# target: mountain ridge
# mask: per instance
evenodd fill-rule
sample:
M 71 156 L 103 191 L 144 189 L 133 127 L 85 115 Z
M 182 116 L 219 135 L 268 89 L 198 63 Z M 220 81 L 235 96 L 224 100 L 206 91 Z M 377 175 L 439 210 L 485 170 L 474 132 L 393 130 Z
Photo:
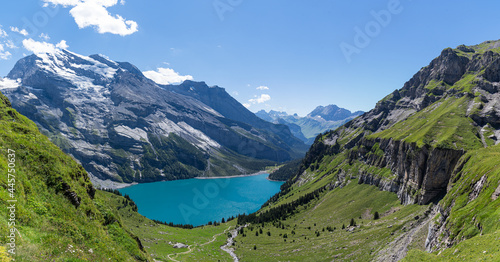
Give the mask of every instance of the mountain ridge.
M 58 50 L 54 53 L 45 53 L 28 56 L 20 60 L 9 74 L 7 79 L 16 79 L 17 86 L 4 86 L 0 88 L 11 99 L 13 106 L 36 122 L 43 132 L 60 147 L 81 162 L 96 182 L 108 179 L 118 182 L 146 182 L 203 176 L 221 176 L 257 172 L 265 166 L 299 157 L 306 149 L 301 141 L 293 137 L 286 126 L 273 125 L 262 121 L 261 128 L 255 128 L 247 123 L 226 118 L 208 105 L 192 97 L 177 93 L 161 87 L 143 75 L 139 69 L 127 62 L 114 62 L 100 55 L 84 56 L 65 50 Z M 224 90 L 220 90 L 227 100 L 232 99 Z M 241 106 L 240 111 L 246 109 Z
M 268 112 L 261 110 L 256 113 L 255 114 L 262 119 L 270 122 L 283 124 L 288 126 L 292 132 L 294 136 L 300 139 L 309 145 L 313 143 L 316 136 L 321 133 L 334 129 L 364 113 L 361 111 L 352 112 L 346 109 L 333 105 L 329 105 L 327 106 L 318 106 L 310 113 L 304 117 L 299 117 L 297 114 L 291 115 L 285 112 L 280 112 L 272 110 Z

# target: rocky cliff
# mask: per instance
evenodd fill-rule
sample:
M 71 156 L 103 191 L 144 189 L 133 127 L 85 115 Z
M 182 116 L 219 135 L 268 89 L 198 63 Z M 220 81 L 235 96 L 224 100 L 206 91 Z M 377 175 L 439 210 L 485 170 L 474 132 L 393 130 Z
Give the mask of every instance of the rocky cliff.
M 437 198 L 442 197 L 446 192 L 449 180 L 456 165 L 459 160 L 464 153 L 462 150 L 458 150 L 427 147 L 418 148 L 415 143 L 409 143 L 402 141 L 390 139 L 382 139 L 378 138 L 373 140 L 366 139 L 361 140 L 358 145 L 359 149 L 350 151 L 349 159 L 355 159 L 362 162 L 366 165 L 389 169 L 394 176 L 390 178 L 384 177 L 377 174 L 364 171 L 359 174 L 359 183 L 371 184 L 377 186 L 383 190 L 396 193 L 403 204 L 426 204 Z M 378 151 L 383 153 L 378 155 L 374 148 Z

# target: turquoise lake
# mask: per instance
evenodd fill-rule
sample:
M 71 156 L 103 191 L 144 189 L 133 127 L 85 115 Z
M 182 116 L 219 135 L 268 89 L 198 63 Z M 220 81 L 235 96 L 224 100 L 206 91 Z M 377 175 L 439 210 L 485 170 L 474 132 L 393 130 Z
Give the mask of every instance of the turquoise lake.
M 272 196 L 278 192 L 283 182 L 267 181 L 268 174 L 252 176 L 232 178 L 208 179 L 195 179 L 159 182 L 131 186 L 118 190 L 123 194 L 128 194 L 138 206 L 138 212 L 148 218 L 178 224 L 191 224 L 195 226 L 206 224 L 210 221 L 220 221 L 229 217 L 244 213 L 248 214 L 256 211 Z

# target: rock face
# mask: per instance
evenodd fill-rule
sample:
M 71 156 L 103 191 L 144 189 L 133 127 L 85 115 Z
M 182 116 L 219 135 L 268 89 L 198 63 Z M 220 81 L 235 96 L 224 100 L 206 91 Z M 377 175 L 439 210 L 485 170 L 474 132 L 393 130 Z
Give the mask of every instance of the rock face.
M 365 172 L 360 174 L 359 183 L 371 184 L 377 186 L 383 190 L 393 192 L 397 194 L 403 204 L 427 204 L 437 197 L 442 196 L 446 193 L 449 180 L 457 163 L 464 152 L 450 149 L 429 148 L 429 147 L 418 148 L 415 143 L 409 143 L 402 141 L 397 141 L 390 139 L 379 139 L 374 140 L 364 139 L 358 143 L 364 150 L 352 150 L 349 158 L 364 162 L 367 165 L 390 169 L 395 176 L 391 179 L 385 178 Z M 369 154 L 376 143 L 384 155 Z
M 235 110 L 220 108 L 215 104 L 209 105 L 210 100 L 217 101 L 217 97 L 230 98 L 224 90 L 218 87 L 210 88 L 203 83 L 187 82 L 181 87 L 189 89 L 194 86 L 205 88 L 208 94 L 200 93 L 199 97 L 187 96 L 156 84 L 145 76 L 134 66 L 128 63 L 114 62 L 100 55 L 84 56 L 64 50 L 58 50 L 52 53 L 31 55 L 20 60 L 6 78 L 0 82 L 0 88 L 10 99 L 14 108 L 35 122 L 44 133 L 63 150 L 76 158 L 94 178 L 102 180 L 109 179 L 120 182 L 146 182 L 187 178 L 202 176 L 237 174 L 252 172 L 267 164 L 286 161 L 299 156 L 306 146 L 293 136 L 286 126 L 268 123 L 264 121 L 255 127 L 251 125 L 250 112 L 241 105 Z M 247 117 L 238 118 L 228 112 Z M 237 102 L 233 99 L 233 108 Z

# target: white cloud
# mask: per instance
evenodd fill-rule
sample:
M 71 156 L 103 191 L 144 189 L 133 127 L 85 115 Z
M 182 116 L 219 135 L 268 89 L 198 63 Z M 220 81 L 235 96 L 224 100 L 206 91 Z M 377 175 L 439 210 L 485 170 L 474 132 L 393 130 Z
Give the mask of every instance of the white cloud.
M 0 38 L 4 38 L 8 36 L 9 35 L 5 32 L 7 31 L 4 31 L 1 27 L 0 30 Z
M 35 54 L 51 53 L 55 53 L 59 50 L 63 49 L 67 49 L 68 47 L 65 40 L 63 40 L 57 44 L 55 45 L 50 43 L 44 42 L 39 42 L 34 40 L 30 38 L 31 39 L 27 39 L 23 40 L 23 45 L 25 49 L 34 53 Z
M 5 41 L 5 45 L 7 48 L 14 49 L 18 47 L 11 41 L 13 40 L 8 39 L 10 40 L 7 40 Z
M 94 27 L 100 34 L 109 33 L 124 36 L 132 34 L 138 31 L 138 26 L 137 22 L 130 20 L 126 20 L 119 15 L 111 15 L 106 8 L 117 5 L 119 0 L 43 0 L 46 4 L 50 3 L 56 6 L 61 5 L 65 7 L 73 7 L 70 11 L 70 13 L 73 17 L 79 28 Z M 125 4 L 125 1 L 121 0 L 120 4 Z
M 80 3 L 82 1 L 78 0 L 44 0 L 45 4 L 44 3 L 44 7 L 47 7 L 48 5 L 48 3 L 52 3 L 54 5 L 62 5 L 63 7 L 74 6 Z
M 51 38 L 47 35 L 48 34 L 42 33 L 38 36 L 41 38 L 45 40 L 46 41 L 47 41 Z
M 239 92 L 235 91 L 234 91 L 231 93 L 235 96 L 239 96 Z
M 266 86 L 260 86 L 255 89 L 259 90 L 268 90 L 270 89 Z
M 15 27 L 10 27 L 10 28 L 12 32 L 16 32 L 24 36 L 27 36 L 29 33 L 24 29 L 20 30 L 19 28 Z
M 0 90 L 3 89 L 9 89 L 16 88 L 20 86 L 20 84 L 18 80 L 14 80 L 6 78 L 1 78 L 0 76 Z
M 65 40 L 61 40 L 57 45 L 56 43 L 56 47 L 60 49 L 68 49 L 69 47 L 66 42 Z
M 0 59 L 3 60 L 8 60 L 11 56 L 12 54 L 8 51 L 4 51 L 4 47 L 1 43 L 0 45 Z
M 259 104 L 264 103 L 270 100 L 271 100 L 271 99 L 270 95 L 266 94 L 263 94 L 259 96 L 254 99 L 250 99 L 249 102 L 253 104 Z
M 193 77 L 191 75 L 187 75 L 183 76 L 176 72 L 172 69 L 168 68 L 158 68 L 157 71 L 147 71 L 143 72 L 144 75 L 152 80 L 158 84 L 160 84 L 164 85 L 169 84 L 180 83 L 186 80 L 193 80 Z
M 246 108 L 250 108 L 252 104 L 261 104 L 266 102 L 270 100 L 271 100 L 271 96 L 267 94 L 262 94 L 259 96 L 255 96 L 255 98 L 253 99 L 248 100 L 249 103 L 245 103 L 243 104 Z

